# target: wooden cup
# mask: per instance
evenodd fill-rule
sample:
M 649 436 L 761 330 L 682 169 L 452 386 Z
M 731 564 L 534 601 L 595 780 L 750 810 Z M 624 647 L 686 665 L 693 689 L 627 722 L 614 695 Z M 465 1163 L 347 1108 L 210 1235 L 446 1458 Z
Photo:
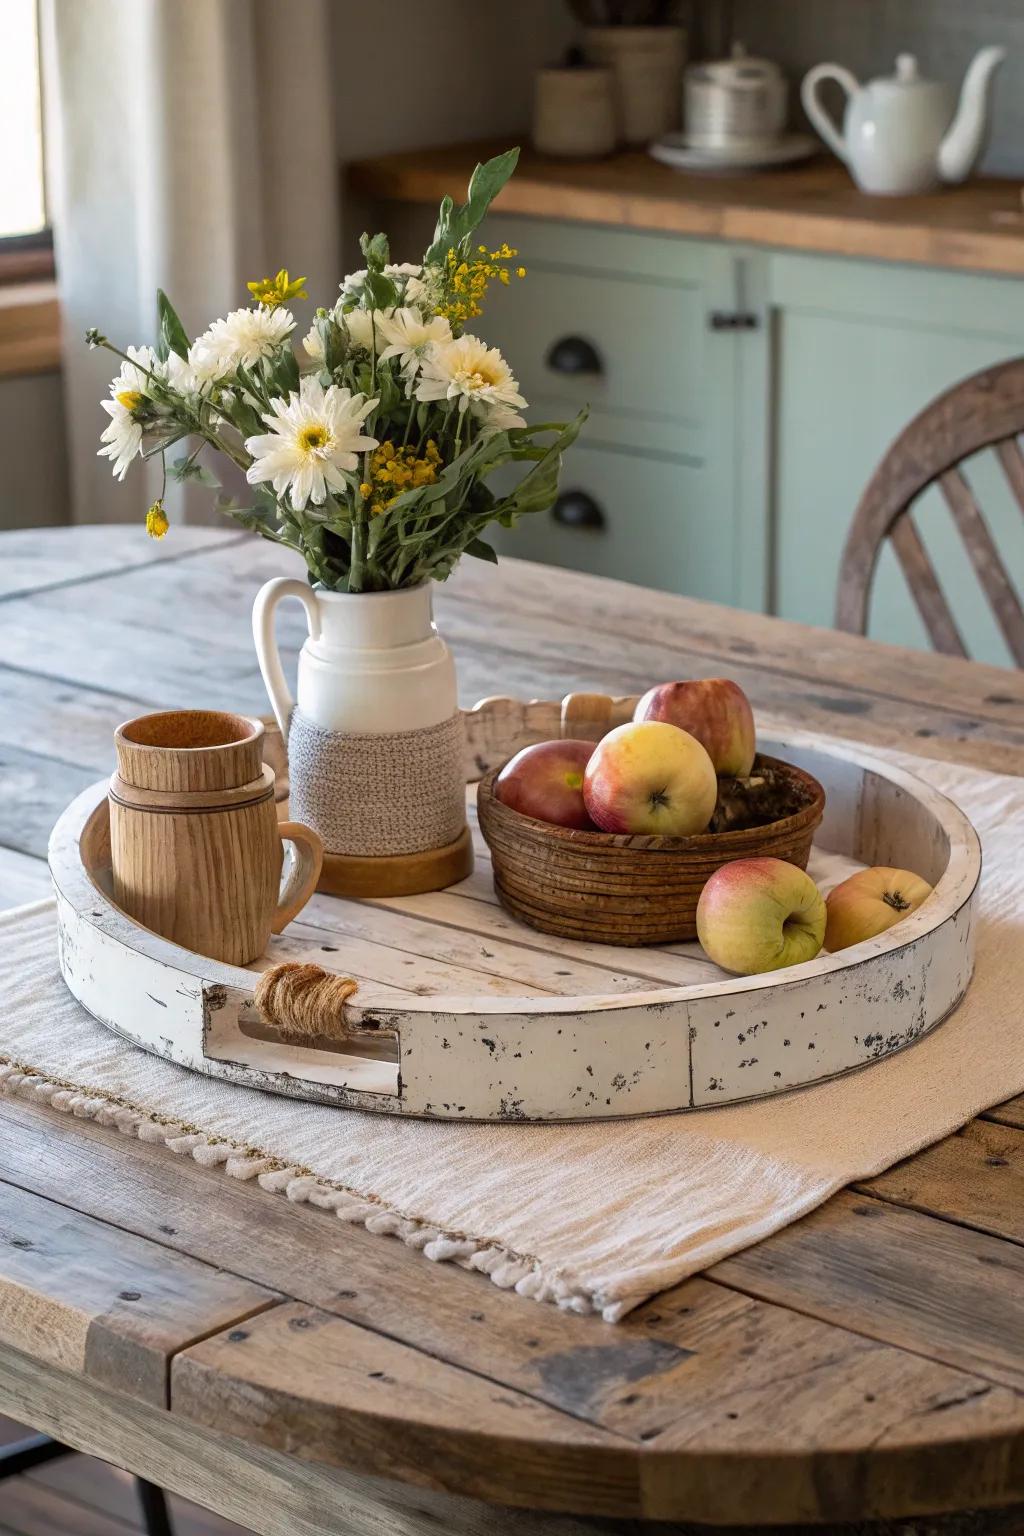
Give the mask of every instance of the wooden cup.
M 262 954 L 272 933 L 279 933 L 301 909 L 316 888 L 324 853 L 319 837 L 306 825 L 276 820 L 273 771 L 262 763 L 264 728 L 257 720 L 225 712 L 195 710 L 154 713 L 121 724 L 115 733 L 118 767 L 109 789 L 111 848 L 115 901 L 138 922 L 187 949 L 230 964 L 246 965 Z M 283 840 L 293 843 L 296 858 L 282 890 Z

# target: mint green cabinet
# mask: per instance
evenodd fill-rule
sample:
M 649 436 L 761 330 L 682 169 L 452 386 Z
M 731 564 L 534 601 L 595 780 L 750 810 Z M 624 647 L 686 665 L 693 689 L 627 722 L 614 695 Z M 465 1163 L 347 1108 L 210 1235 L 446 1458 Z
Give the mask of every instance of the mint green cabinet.
M 553 511 L 524 518 L 515 530 L 496 535 L 499 551 L 726 602 L 740 601 L 737 581 L 743 557 L 734 480 L 736 337 L 710 331 L 708 314 L 735 307 L 745 264 L 725 245 L 538 220 L 491 218 L 487 237 L 516 246 L 529 272 L 522 285 L 495 294 L 477 328 L 511 359 L 534 421 L 565 419 L 587 404 L 591 411 L 582 439 L 564 460 L 563 498 Z M 587 520 L 573 520 L 583 497 L 590 508 Z
M 772 522 L 770 597 L 774 612 L 814 624 L 832 623 L 840 552 L 856 502 L 892 438 L 938 393 L 976 370 L 1024 352 L 1024 285 L 1015 279 L 832 259 L 772 254 L 766 257 L 773 321 L 772 472 L 766 513 Z M 1008 665 L 1011 661 L 941 498 L 932 492 L 919 502 L 914 515 L 972 655 Z M 965 467 L 1011 573 L 1024 585 L 1024 523 L 990 454 Z M 874 585 L 869 633 L 877 638 L 924 648 L 929 643 L 896 561 L 886 549 Z
M 518 247 L 529 274 L 521 287 L 498 292 L 477 328 L 512 360 L 534 420 L 563 418 L 588 403 L 592 412 L 579 445 L 565 458 L 562 502 L 497 539 L 504 552 L 825 625 L 832 623 L 840 555 L 853 510 L 878 461 L 899 431 L 936 394 L 979 368 L 1024 351 L 1024 285 L 1015 279 L 790 253 L 538 219 L 491 219 L 488 235 Z M 921 526 L 972 654 L 1002 664 L 1009 660 L 944 507 L 927 497 L 920 506 Z M 870 632 L 878 638 L 925 647 L 927 640 L 896 563 L 886 551 L 876 583 Z M 967 467 L 1011 572 L 1024 586 L 1024 522 L 991 464 Z M 746 316 L 743 327 L 723 327 L 719 317 Z

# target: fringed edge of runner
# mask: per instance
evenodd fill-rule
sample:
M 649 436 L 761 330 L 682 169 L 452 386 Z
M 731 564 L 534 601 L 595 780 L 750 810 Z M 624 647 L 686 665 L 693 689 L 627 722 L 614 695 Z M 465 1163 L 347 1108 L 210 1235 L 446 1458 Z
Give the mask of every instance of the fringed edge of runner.
M 36 1069 L 0 1056 L 0 1092 L 41 1102 L 58 1111 L 92 1121 L 149 1144 L 163 1145 L 177 1155 L 187 1155 L 203 1167 L 219 1168 L 229 1176 L 244 1181 L 255 1179 L 261 1188 L 297 1204 L 306 1203 L 335 1214 L 341 1220 L 360 1224 L 374 1234 L 395 1237 L 433 1262 L 450 1262 L 487 1276 L 499 1288 L 579 1314 L 599 1313 L 607 1322 L 617 1322 L 636 1301 L 603 1302 L 599 1294 L 557 1272 L 548 1271 L 539 1260 L 522 1256 L 496 1243 L 446 1231 L 418 1219 L 405 1216 L 376 1198 L 371 1200 L 347 1188 L 321 1179 L 299 1165 L 289 1165 L 257 1148 L 205 1135 L 187 1124 L 157 1118 L 123 1100 L 54 1079 Z

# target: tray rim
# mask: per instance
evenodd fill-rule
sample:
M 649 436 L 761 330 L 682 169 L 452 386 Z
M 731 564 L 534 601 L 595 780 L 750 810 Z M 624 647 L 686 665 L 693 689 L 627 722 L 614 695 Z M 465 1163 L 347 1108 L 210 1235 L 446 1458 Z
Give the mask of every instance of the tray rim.
M 538 996 L 506 996 L 436 993 L 423 996 L 411 995 L 396 1005 L 377 1005 L 364 1010 L 356 999 L 346 1007 L 348 1016 L 357 1028 L 362 1021 L 375 1028 L 392 1016 L 441 1012 L 472 1015 L 590 1013 L 759 992 L 865 966 L 885 954 L 897 953 L 942 925 L 973 897 L 981 872 L 981 843 L 970 819 L 947 797 L 910 772 L 860 750 L 850 751 L 821 742 L 813 733 L 794 730 L 770 737 L 772 747 L 795 746 L 830 756 L 886 778 L 929 808 L 950 839 L 950 861 L 927 903 L 882 934 L 833 955 L 822 951 L 815 959 L 780 971 L 623 993 Z M 52 880 L 60 896 L 73 905 L 87 895 L 97 908 L 91 914 L 95 926 L 112 921 L 137 933 L 138 945 L 118 936 L 128 948 L 145 948 L 151 956 L 208 984 L 253 989 L 255 973 L 247 968 L 228 965 L 179 946 L 136 923 L 92 880 L 84 864 L 75 857 L 81 837 L 94 816 L 105 808 L 109 781 L 106 777 L 83 790 L 62 813 L 51 835 L 48 856 Z
M 823 1083 L 904 1050 L 938 1026 L 958 1006 L 973 969 L 975 897 L 981 866 L 980 842 L 968 818 L 945 796 L 907 771 L 842 742 L 823 742 L 807 731 L 776 729 L 765 732 L 764 749 L 790 756 L 824 782 L 827 794 L 825 844 L 883 863 L 912 800 L 906 860 L 935 879 L 935 897 L 887 933 L 841 953 L 761 976 L 638 989 L 628 993 L 538 997 L 410 996 L 384 1006 L 345 1006 L 345 1019 L 353 1033 L 387 1031 L 397 1044 L 397 1063 L 280 1042 L 259 1045 L 251 1027 L 264 1022 L 254 1001 L 257 973 L 197 956 L 143 929 L 118 909 L 87 870 L 84 858 L 104 859 L 105 782 L 84 791 L 60 818 L 51 841 L 61 971 L 71 992 L 99 1022 L 137 1046 L 206 1076 L 302 1100 L 406 1117 L 469 1122 L 553 1122 L 630 1119 L 744 1103 Z M 558 705 L 493 698 L 467 712 L 467 782 L 487 771 L 483 759 L 534 731 L 550 730 Z M 599 730 L 632 701 L 572 694 L 562 705 L 562 728 L 570 704 Z

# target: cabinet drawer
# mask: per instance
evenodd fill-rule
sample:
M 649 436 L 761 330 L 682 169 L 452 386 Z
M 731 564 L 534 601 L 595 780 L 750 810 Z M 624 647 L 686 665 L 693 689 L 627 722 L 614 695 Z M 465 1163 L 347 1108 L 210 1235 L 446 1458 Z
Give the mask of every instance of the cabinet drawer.
M 705 338 L 704 307 L 700 287 L 688 284 L 532 268 L 514 295 L 502 293 L 479 323 L 481 332 L 511 360 L 528 401 L 558 403 L 571 414 L 587 403 L 595 410 L 669 424 L 699 423 L 702 409 L 701 379 Z
M 498 531 L 494 540 L 501 553 L 668 590 L 728 600 L 732 593 L 732 530 L 728 519 L 707 516 L 706 478 L 702 468 L 673 461 L 649 459 L 604 448 L 577 445 L 565 456 L 559 500 L 550 511 L 524 516 L 514 530 Z

